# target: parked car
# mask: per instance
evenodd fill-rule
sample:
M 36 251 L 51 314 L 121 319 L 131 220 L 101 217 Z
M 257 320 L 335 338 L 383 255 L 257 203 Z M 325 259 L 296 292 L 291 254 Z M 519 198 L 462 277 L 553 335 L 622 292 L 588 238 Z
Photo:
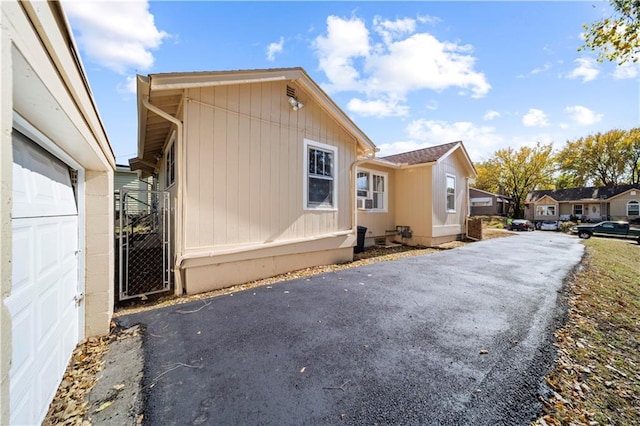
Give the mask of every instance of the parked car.
M 629 222 L 617 221 L 605 221 L 594 225 L 579 225 L 572 228 L 571 231 L 583 239 L 587 239 L 594 235 L 599 235 L 604 236 L 635 239 L 640 245 L 640 228 L 630 227 Z
M 540 225 L 539 229 L 541 230 L 558 231 L 559 229 L 559 222 L 557 221 L 544 221 L 540 223 Z
M 528 220 L 520 219 L 515 219 L 517 220 L 513 220 L 508 226 L 508 229 L 512 231 L 534 231 L 535 227 L 532 222 Z

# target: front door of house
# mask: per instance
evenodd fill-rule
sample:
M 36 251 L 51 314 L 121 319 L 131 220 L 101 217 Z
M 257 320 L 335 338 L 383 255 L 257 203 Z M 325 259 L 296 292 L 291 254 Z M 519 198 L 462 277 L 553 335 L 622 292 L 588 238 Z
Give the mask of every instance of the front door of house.
M 597 220 L 599 221 L 601 219 L 600 206 L 599 204 L 590 204 L 592 205 L 588 205 L 588 209 L 587 216 L 590 220 Z

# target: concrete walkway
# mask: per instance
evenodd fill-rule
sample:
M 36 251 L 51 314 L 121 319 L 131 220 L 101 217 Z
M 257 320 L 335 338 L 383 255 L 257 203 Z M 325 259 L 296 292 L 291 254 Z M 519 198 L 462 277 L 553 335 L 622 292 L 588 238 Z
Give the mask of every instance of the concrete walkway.
M 168 425 L 205 424 L 228 425 L 422 424 L 437 425 L 462 425 L 528 424 L 540 408 L 536 397 L 543 388 L 542 379 L 554 362 L 553 332 L 565 314 L 561 296 L 564 281 L 583 256 L 583 248 L 578 239 L 558 233 L 537 231 L 511 237 L 483 241 L 440 253 L 375 264 L 259 288 L 235 294 L 121 317 L 118 321 L 125 327 L 137 324 L 144 326 L 144 365 L 145 423 Z

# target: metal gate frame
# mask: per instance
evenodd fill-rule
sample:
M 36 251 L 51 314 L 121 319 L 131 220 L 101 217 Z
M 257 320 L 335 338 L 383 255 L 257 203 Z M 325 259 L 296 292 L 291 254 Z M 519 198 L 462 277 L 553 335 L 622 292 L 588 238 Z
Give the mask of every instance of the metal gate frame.
M 119 264 L 118 268 L 119 286 L 119 301 L 142 297 L 148 295 L 169 291 L 171 287 L 171 232 L 170 193 L 165 191 L 137 190 L 121 190 L 119 204 L 119 229 L 117 233 L 119 249 Z M 158 275 L 157 284 L 145 287 L 136 284 L 132 272 L 142 267 L 143 258 L 132 266 L 136 249 L 140 250 L 149 249 L 150 245 L 159 243 L 162 258 L 161 271 L 157 271 Z M 153 262 L 146 261 L 146 265 L 153 264 Z M 152 277 L 152 282 L 156 282 Z

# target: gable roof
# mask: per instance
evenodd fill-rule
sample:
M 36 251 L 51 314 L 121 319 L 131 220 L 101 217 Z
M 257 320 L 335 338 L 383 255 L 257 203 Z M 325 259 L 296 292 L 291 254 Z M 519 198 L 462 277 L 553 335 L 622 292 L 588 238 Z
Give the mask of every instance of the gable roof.
M 430 163 L 436 162 L 442 158 L 461 142 L 457 141 L 441 145 L 434 146 L 408 152 L 391 155 L 379 158 L 392 163 L 412 165 Z
M 497 198 L 499 200 L 497 201 L 503 200 L 508 201 L 512 198 L 505 195 L 494 193 L 476 188 L 472 187 L 469 187 L 469 192 L 474 191 Z
M 473 164 L 461 140 L 454 142 L 434 146 L 412 151 L 377 158 L 372 161 L 379 164 L 402 168 L 409 166 L 432 165 L 440 162 L 457 151 L 458 151 L 463 158 L 464 165 L 466 166 L 469 176 L 476 177 L 477 173 Z
M 551 190 L 539 190 L 530 192 L 527 196 L 526 203 L 535 203 L 546 195 L 559 202 L 584 201 L 604 200 L 614 197 L 632 189 L 640 189 L 640 185 L 625 185 L 598 187 L 584 187 L 570 188 Z
M 224 71 L 163 73 L 137 77 L 138 121 L 138 156 L 129 162 L 134 168 L 141 167 L 146 163 L 155 163 L 155 157 L 162 154 L 162 149 L 174 124 L 159 117 L 144 105 L 145 100 L 175 118 L 181 110 L 184 90 L 191 88 L 284 81 L 293 81 L 330 116 L 342 127 L 353 136 L 357 143 L 366 151 L 374 152 L 377 148 L 369 138 L 306 73 L 302 67 L 289 68 Z

